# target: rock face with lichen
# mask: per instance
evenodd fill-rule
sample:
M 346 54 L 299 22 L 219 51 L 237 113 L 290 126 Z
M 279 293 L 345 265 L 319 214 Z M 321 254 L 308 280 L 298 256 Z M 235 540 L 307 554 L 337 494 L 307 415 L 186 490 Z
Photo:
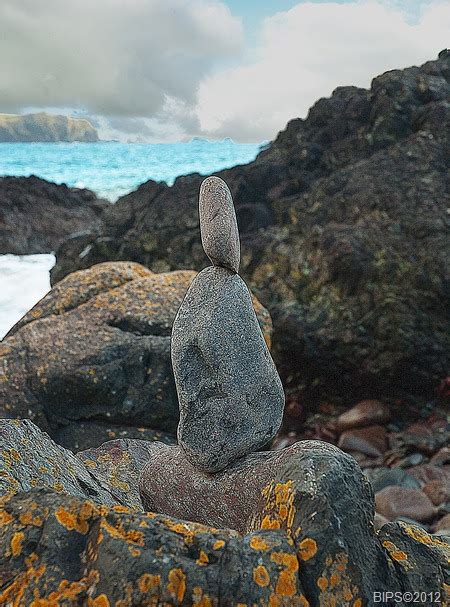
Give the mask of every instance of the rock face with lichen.
M 245 467 L 258 461 L 265 477 L 257 476 L 263 488 L 252 495 L 245 484 L 242 489 L 248 511 L 223 521 L 241 529 L 219 528 L 163 514 L 144 512 L 133 501 L 139 495 L 136 469 L 142 465 L 143 449 L 151 456 L 156 443 L 114 441 L 79 457 L 70 455 L 29 423 L 5 419 L 0 430 L 0 478 L 16 478 L 17 485 L 0 483 L 0 605 L 32 605 L 32 601 L 50 601 L 65 607 L 102 607 L 122 601 L 124 605 L 210 606 L 215 607 L 244 606 L 316 607 L 333 603 L 341 607 L 371 605 L 373 591 L 416 592 L 419 586 L 432 593 L 442 593 L 450 545 L 415 527 L 400 523 L 386 524 L 378 534 L 373 529 L 373 494 L 354 460 L 333 446 L 307 441 L 277 453 L 263 453 L 246 457 L 247 464 L 233 466 L 229 473 L 245 473 Z M 200 501 L 185 513 L 222 522 L 211 509 L 221 507 L 214 498 L 221 491 L 212 478 L 197 472 L 191 479 L 198 492 L 199 480 L 204 484 L 206 499 Z M 228 509 L 239 505 L 235 483 L 231 492 L 223 491 Z M 146 499 L 160 499 L 161 510 L 173 509 L 173 504 L 149 493 Z M 128 485 L 127 493 L 118 493 L 126 478 Z M 55 464 L 63 474 L 56 478 Z M 58 477 L 61 486 L 51 486 Z
M 72 274 L 57 285 L 17 323 L 0 345 L 0 418 L 30 418 L 63 446 L 79 451 L 115 438 L 157 439 L 172 443 L 178 421 L 179 413 L 170 357 L 170 337 L 173 320 L 195 272 L 186 271 L 156 274 L 136 263 L 117 262 L 101 264 L 90 269 Z M 265 337 L 270 343 L 271 323 L 268 312 L 254 298 L 253 302 Z
M 252 163 L 219 172 L 233 193 L 242 242 L 241 275 L 271 312 L 274 323 L 274 356 L 286 387 L 307 394 L 308 400 L 341 396 L 349 400 L 365 398 L 428 398 L 448 371 L 450 346 L 448 317 L 444 303 L 448 299 L 447 242 L 449 195 L 448 170 L 449 143 L 450 53 L 442 52 L 439 59 L 417 67 L 391 71 L 375 78 L 369 90 L 353 87 L 338 87 L 330 98 L 318 100 L 305 119 L 294 119 Z M 108 209 L 101 235 L 87 235 L 66 241 L 58 251 L 53 281 L 76 269 L 109 259 L 134 259 L 157 271 L 184 268 L 202 269 L 206 261 L 198 233 L 197 194 L 202 178 L 199 174 L 177 178 L 173 186 L 149 181 Z

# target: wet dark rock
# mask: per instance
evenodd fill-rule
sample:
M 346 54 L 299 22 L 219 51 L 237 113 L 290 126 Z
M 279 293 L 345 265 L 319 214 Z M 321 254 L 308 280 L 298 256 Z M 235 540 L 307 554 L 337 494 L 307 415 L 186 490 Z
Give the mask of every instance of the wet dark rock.
M 219 172 L 218 176 L 226 180 L 234 197 L 242 247 L 241 275 L 269 309 L 274 320 L 274 357 L 286 387 L 302 393 L 310 406 L 328 397 L 355 401 L 369 397 L 385 400 L 394 414 L 408 413 L 408 406 L 397 407 L 396 401 L 426 403 L 448 372 L 450 345 L 449 321 L 443 303 L 447 297 L 448 181 L 449 55 L 417 67 L 390 71 L 374 79 L 370 90 L 353 87 L 339 87 L 330 98 L 317 101 L 305 120 L 295 119 L 253 163 Z M 75 269 L 110 259 L 134 259 L 157 271 L 184 268 L 201 269 L 207 263 L 198 232 L 197 198 L 202 176 L 192 175 L 177 179 L 172 187 L 149 181 L 111 207 L 106 212 L 102 234 L 87 241 L 66 241 L 57 253 L 57 264 L 52 274 L 54 282 Z
M 234 460 L 264 446 L 274 437 L 281 423 L 284 405 L 284 394 L 280 379 L 267 347 L 254 311 L 250 294 L 245 284 L 239 276 L 222 267 L 209 267 L 202 271 L 193 281 L 175 319 L 172 332 L 172 362 L 180 408 L 180 421 L 178 429 L 178 440 L 188 459 L 196 466 L 208 472 L 215 472 L 224 468 Z
M 437 515 L 437 510 L 427 496 L 419 490 L 411 488 L 395 486 L 388 486 L 375 494 L 376 511 L 392 521 L 401 517 L 406 517 L 415 521 L 424 522 L 432 520 Z
M 240 245 L 237 221 L 231 194 L 225 182 L 217 177 L 211 177 L 204 180 L 200 188 L 199 201 L 199 212 L 201 236 L 203 249 L 213 265 L 226 268 L 235 273 L 239 273 L 240 253 Z
M 0 345 L 0 418 L 30 418 L 66 446 L 76 450 L 98 445 L 112 438 L 107 432 L 125 431 L 129 437 L 153 438 L 153 429 L 175 434 L 179 416 L 178 404 L 170 357 L 170 333 L 175 315 L 195 274 L 187 271 L 156 274 L 138 264 L 127 262 L 111 262 L 72 274 L 58 284 L 17 323 Z M 270 344 L 271 322 L 267 311 L 254 299 L 255 308 L 266 340 Z M 130 426 L 136 429 L 131 435 Z
M 342 432 L 350 429 L 382 424 L 382 425 L 390 420 L 391 414 L 388 407 L 383 403 L 377 400 L 363 400 L 356 404 L 356 405 L 339 416 L 335 422 L 335 427 L 338 432 Z
M 69 188 L 65 185 L 58 185 L 31 175 L 31 177 L 0 177 L 0 254 L 9 253 L 19 255 L 42 253 L 49 253 L 56 250 L 67 237 L 76 232 L 91 232 L 91 239 L 102 225 L 102 215 L 110 205 L 104 200 L 98 199 L 94 193 L 85 189 Z
M 376 457 L 380 456 L 386 451 L 388 444 L 386 430 L 381 426 L 376 425 L 358 429 L 349 430 L 340 435 L 338 446 L 345 451 L 358 451 L 370 457 Z
M 448 578 L 448 558 L 450 554 L 450 545 L 441 539 L 431 536 L 425 531 L 416 526 L 398 522 L 383 526 L 379 533 L 379 540 L 389 555 L 397 577 L 401 584 L 403 593 L 417 593 L 419 588 L 432 593 L 424 600 L 428 601 L 430 595 L 433 599 L 442 597 L 442 588 L 439 588 L 434 575 L 442 579 Z

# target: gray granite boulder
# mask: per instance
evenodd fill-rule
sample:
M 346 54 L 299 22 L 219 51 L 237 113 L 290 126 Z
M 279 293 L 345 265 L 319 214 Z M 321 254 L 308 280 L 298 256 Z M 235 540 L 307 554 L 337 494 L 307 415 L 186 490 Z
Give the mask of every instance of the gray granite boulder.
M 202 271 L 193 281 L 175 319 L 172 332 L 172 362 L 180 408 L 180 422 L 178 428 L 178 440 L 191 463 L 206 472 L 215 472 L 224 468 L 236 459 L 262 447 L 273 438 L 281 423 L 284 404 L 284 395 L 282 385 L 260 329 L 252 304 L 250 293 L 240 277 L 225 268 L 209 267 Z
M 229 188 L 223 180 L 214 176 L 204 180 L 200 188 L 199 205 L 200 226 L 203 249 L 208 257 L 214 265 L 224 267 L 238 274 L 240 259 L 240 246 L 239 235 L 235 211 L 231 194 Z

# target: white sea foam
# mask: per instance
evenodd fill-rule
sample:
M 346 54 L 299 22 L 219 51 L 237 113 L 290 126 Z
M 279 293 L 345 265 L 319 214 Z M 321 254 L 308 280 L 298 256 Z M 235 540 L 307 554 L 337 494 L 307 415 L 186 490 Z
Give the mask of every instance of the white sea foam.
M 55 256 L 51 254 L 40 254 L 36 255 L 19 256 L 11 255 L 0 255 L 0 338 L 2 338 L 17 321 L 45 295 L 50 288 L 50 281 L 49 272 L 55 263 Z

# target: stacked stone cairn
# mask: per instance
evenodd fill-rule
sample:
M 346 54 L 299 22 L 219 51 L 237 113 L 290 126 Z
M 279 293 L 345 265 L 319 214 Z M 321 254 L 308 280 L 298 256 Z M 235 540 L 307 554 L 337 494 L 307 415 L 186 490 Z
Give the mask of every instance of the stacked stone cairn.
M 374 499 L 372 489 L 355 460 L 332 445 L 318 441 L 302 441 L 279 451 L 259 451 L 272 439 L 280 425 L 284 402 L 282 385 L 258 325 L 247 288 L 238 275 L 240 252 L 237 224 L 231 194 L 223 181 L 213 176 L 202 183 L 200 194 L 200 219 L 203 247 L 213 265 L 201 271 L 191 284 L 173 325 L 171 352 L 180 409 L 177 445 L 134 439 L 117 439 L 76 455 L 58 445 L 29 420 L 0 419 L 0 606 L 61 607 L 354 607 L 422 605 L 448 605 L 445 595 L 449 553 L 446 541 L 405 523 L 386 523 L 377 534 L 374 528 Z
M 248 572 L 248 587 L 239 589 L 240 600 L 234 603 L 231 595 L 218 604 L 246 604 L 250 597 L 268 605 L 330 605 L 356 607 L 373 604 L 375 593 L 403 591 L 419 587 L 441 592 L 443 580 L 441 547 L 418 529 L 396 523 L 388 524 L 376 535 L 374 528 L 374 501 L 371 487 L 354 459 L 332 445 L 318 441 L 302 441 L 280 451 L 260 451 L 275 435 L 281 423 L 284 405 L 282 384 L 257 322 L 247 287 L 239 276 L 240 242 L 232 196 L 225 182 L 216 177 L 209 177 L 201 185 L 199 203 L 200 226 L 203 248 L 213 265 L 200 272 L 191 284 L 174 322 L 172 333 L 172 361 L 180 408 L 177 446 L 153 443 L 150 460 L 140 475 L 140 492 L 144 507 L 151 511 L 219 528 L 228 528 L 244 535 L 244 542 L 261 555 L 259 563 Z M 268 571 L 266 560 L 279 565 L 278 575 Z

